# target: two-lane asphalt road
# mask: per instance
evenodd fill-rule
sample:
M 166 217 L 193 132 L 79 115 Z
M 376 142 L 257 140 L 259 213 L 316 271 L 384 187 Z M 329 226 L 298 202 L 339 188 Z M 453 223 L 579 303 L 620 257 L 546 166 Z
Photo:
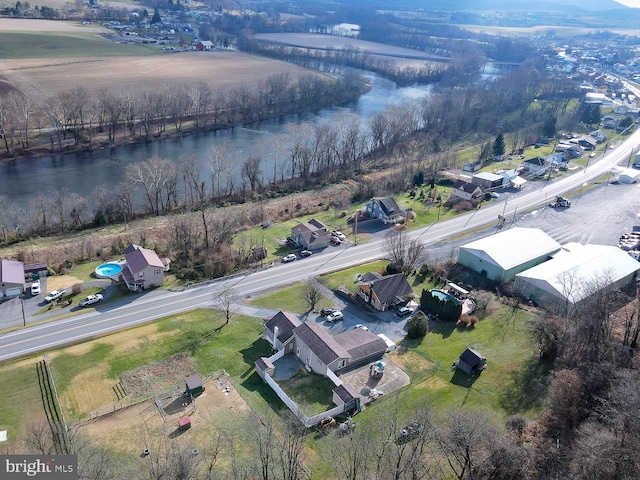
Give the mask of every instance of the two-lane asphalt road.
M 223 279 L 178 292 L 155 291 L 131 297 L 127 303 L 102 306 L 85 314 L 13 331 L 0 336 L 0 361 L 17 357 L 94 337 L 196 308 L 214 306 L 220 293 L 230 288 L 238 298 L 244 298 L 265 290 L 282 286 L 308 277 L 341 269 L 384 257 L 383 240 L 377 240 L 356 246 L 330 247 L 325 252 L 287 264 L 277 264 L 269 268 Z M 509 218 L 534 207 L 552 201 L 555 197 L 580 188 L 607 174 L 618 164 L 626 166 L 630 156 L 640 148 L 640 130 L 629 137 L 624 143 L 609 151 L 600 159 L 592 159 L 592 164 L 587 168 L 553 182 L 540 183 L 540 188 L 512 196 L 503 201 L 497 200 L 473 212 L 410 231 L 411 238 L 419 238 L 427 245 L 442 241 L 469 231 L 497 222 L 499 214 Z

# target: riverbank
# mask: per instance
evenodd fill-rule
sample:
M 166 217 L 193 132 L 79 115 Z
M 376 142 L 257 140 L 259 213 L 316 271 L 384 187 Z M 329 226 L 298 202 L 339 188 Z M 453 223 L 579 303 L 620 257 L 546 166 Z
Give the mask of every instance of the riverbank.
M 92 127 L 80 131 L 70 128 L 65 132 L 47 128 L 32 129 L 28 141 L 29 148 L 19 148 L 14 138 L 12 144 L 4 137 L 5 150 L 0 152 L 0 161 L 13 161 L 22 158 L 31 158 L 48 155 L 61 155 L 71 153 L 88 152 L 129 145 L 146 144 L 172 138 L 187 137 L 195 134 L 221 131 L 257 122 L 281 118 L 292 115 L 318 111 L 322 109 L 345 105 L 357 99 L 371 90 L 371 83 L 363 79 L 357 89 L 341 88 L 341 83 L 337 79 L 333 88 L 334 94 L 320 96 L 317 101 L 308 103 L 307 108 L 299 108 L 300 102 L 286 101 L 279 105 L 271 106 L 272 112 L 258 107 L 252 110 L 250 120 L 246 122 L 247 114 L 240 112 L 231 112 L 217 110 L 201 115 L 197 118 L 186 118 L 176 127 L 176 122 L 170 123 L 165 117 L 161 124 L 157 121 L 144 127 L 157 133 L 142 135 L 131 134 L 130 132 L 141 131 L 143 119 L 133 124 L 123 121 L 115 126 Z

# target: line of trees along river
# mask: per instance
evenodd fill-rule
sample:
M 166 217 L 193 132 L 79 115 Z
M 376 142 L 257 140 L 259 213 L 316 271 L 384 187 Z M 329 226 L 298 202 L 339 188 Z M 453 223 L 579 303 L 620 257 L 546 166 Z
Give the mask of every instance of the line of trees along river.
M 113 203 L 116 197 L 127 213 L 149 210 L 156 213 L 176 202 L 200 196 L 224 195 L 246 188 L 252 189 L 262 184 L 305 174 L 305 161 L 302 143 L 313 126 L 342 124 L 359 130 L 388 105 L 397 103 L 405 99 L 422 97 L 428 94 L 429 86 L 399 88 L 394 83 L 367 72 L 364 76 L 373 86 L 369 92 L 347 105 L 255 123 L 241 127 L 101 150 L 7 161 L 0 164 L 0 207 L 4 232 L 22 228 L 24 233 L 47 218 L 50 225 L 57 223 L 78 224 L 90 222 L 98 211 Z M 166 185 L 159 199 L 151 200 L 144 184 L 153 173 L 143 168 L 148 166 L 150 159 L 155 159 L 157 168 L 180 164 L 180 170 L 174 186 Z M 369 146 L 364 146 L 365 137 L 360 133 L 353 146 L 354 154 Z

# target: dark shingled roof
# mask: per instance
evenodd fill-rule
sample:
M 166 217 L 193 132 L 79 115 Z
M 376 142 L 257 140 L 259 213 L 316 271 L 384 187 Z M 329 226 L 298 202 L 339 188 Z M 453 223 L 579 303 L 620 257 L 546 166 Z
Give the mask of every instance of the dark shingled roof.
M 302 323 L 293 313 L 280 311 L 265 323 L 266 328 L 273 332 L 275 327 L 278 327 L 278 339 L 280 342 L 284 342 L 292 336 L 293 329 L 301 325 Z
M 256 367 L 260 369 L 262 371 L 264 371 L 268 369 L 275 368 L 272 362 L 266 357 L 260 357 L 259 359 L 255 361 L 255 363 Z
M 337 387 L 332 391 L 337 394 L 340 399 L 345 403 L 347 403 L 356 398 L 360 398 L 360 395 L 357 390 L 356 390 L 349 384 L 344 383 Z
M 392 197 L 384 197 L 380 198 L 376 198 L 379 202 L 382 209 L 387 216 L 392 216 L 399 213 L 401 214 L 403 211 L 399 206 L 395 199 Z
M 476 185 L 468 182 L 462 181 L 461 181 L 454 183 L 453 188 L 458 190 L 463 191 L 466 193 L 473 194 L 479 187 Z
M 371 288 L 381 303 L 392 303 L 398 301 L 404 296 L 414 292 L 403 274 L 395 274 L 393 275 L 388 275 L 370 282 Z
M 322 326 L 312 322 L 313 323 L 303 323 L 294 329 L 293 333 L 318 356 L 323 363 L 327 365 L 339 358 L 343 358 L 348 359 L 350 356 L 346 349 L 325 331 Z
M 484 356 L 475 350 L 470 348 L 467 348 L 460 357 L 460 361 L 462 361 L 471 367 L 472 369 L 476 367 L 481 361 L 486 359 Z
M 335 341 L 344 347 L 351 357 L 350 362 L 355 363 L 359 360 L 378 354 L 381 356 L 385 353 L 387 347 L 386 343 L 383 339 L 372 333 L 363 329 L 358 328 L 346 331 L 333 337 Z

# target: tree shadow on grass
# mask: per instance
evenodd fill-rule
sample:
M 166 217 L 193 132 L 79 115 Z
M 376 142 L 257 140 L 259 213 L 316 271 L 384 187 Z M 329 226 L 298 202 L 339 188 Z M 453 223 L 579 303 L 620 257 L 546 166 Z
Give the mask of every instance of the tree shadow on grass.
M 247 376 L 240 384 L 248 391 L 257 394 L 262 397 L 273 410 L 276 411 L 286 408 L 284 404 L 277 395 L 260 377 L 257 372 L 254 371 L 251 375 Z
M 532 359 L 531 361 L 525 362 L 523 366 L 510 374 L 510 381 L 505 387 L 504 392 L 500 401 L 503 408 L 510 414 L 518 413 L 524 411 L 541 407 L 542 403 L 546 397 L 549 384 L 549 374 L 551 370 L 550 364 Z
M 434 334 L 441 335 L 443 339 L 447 338 L 451 335 L 453 331 L 457 330 L 461 332 L 466 331 L 472 331 L 474 328 L 467 328 L 464 324 L 460 324 L 454 321 L 446 321 L 438 319 L 438 320 L 429 320 L 430 328 L 430 332 Z

